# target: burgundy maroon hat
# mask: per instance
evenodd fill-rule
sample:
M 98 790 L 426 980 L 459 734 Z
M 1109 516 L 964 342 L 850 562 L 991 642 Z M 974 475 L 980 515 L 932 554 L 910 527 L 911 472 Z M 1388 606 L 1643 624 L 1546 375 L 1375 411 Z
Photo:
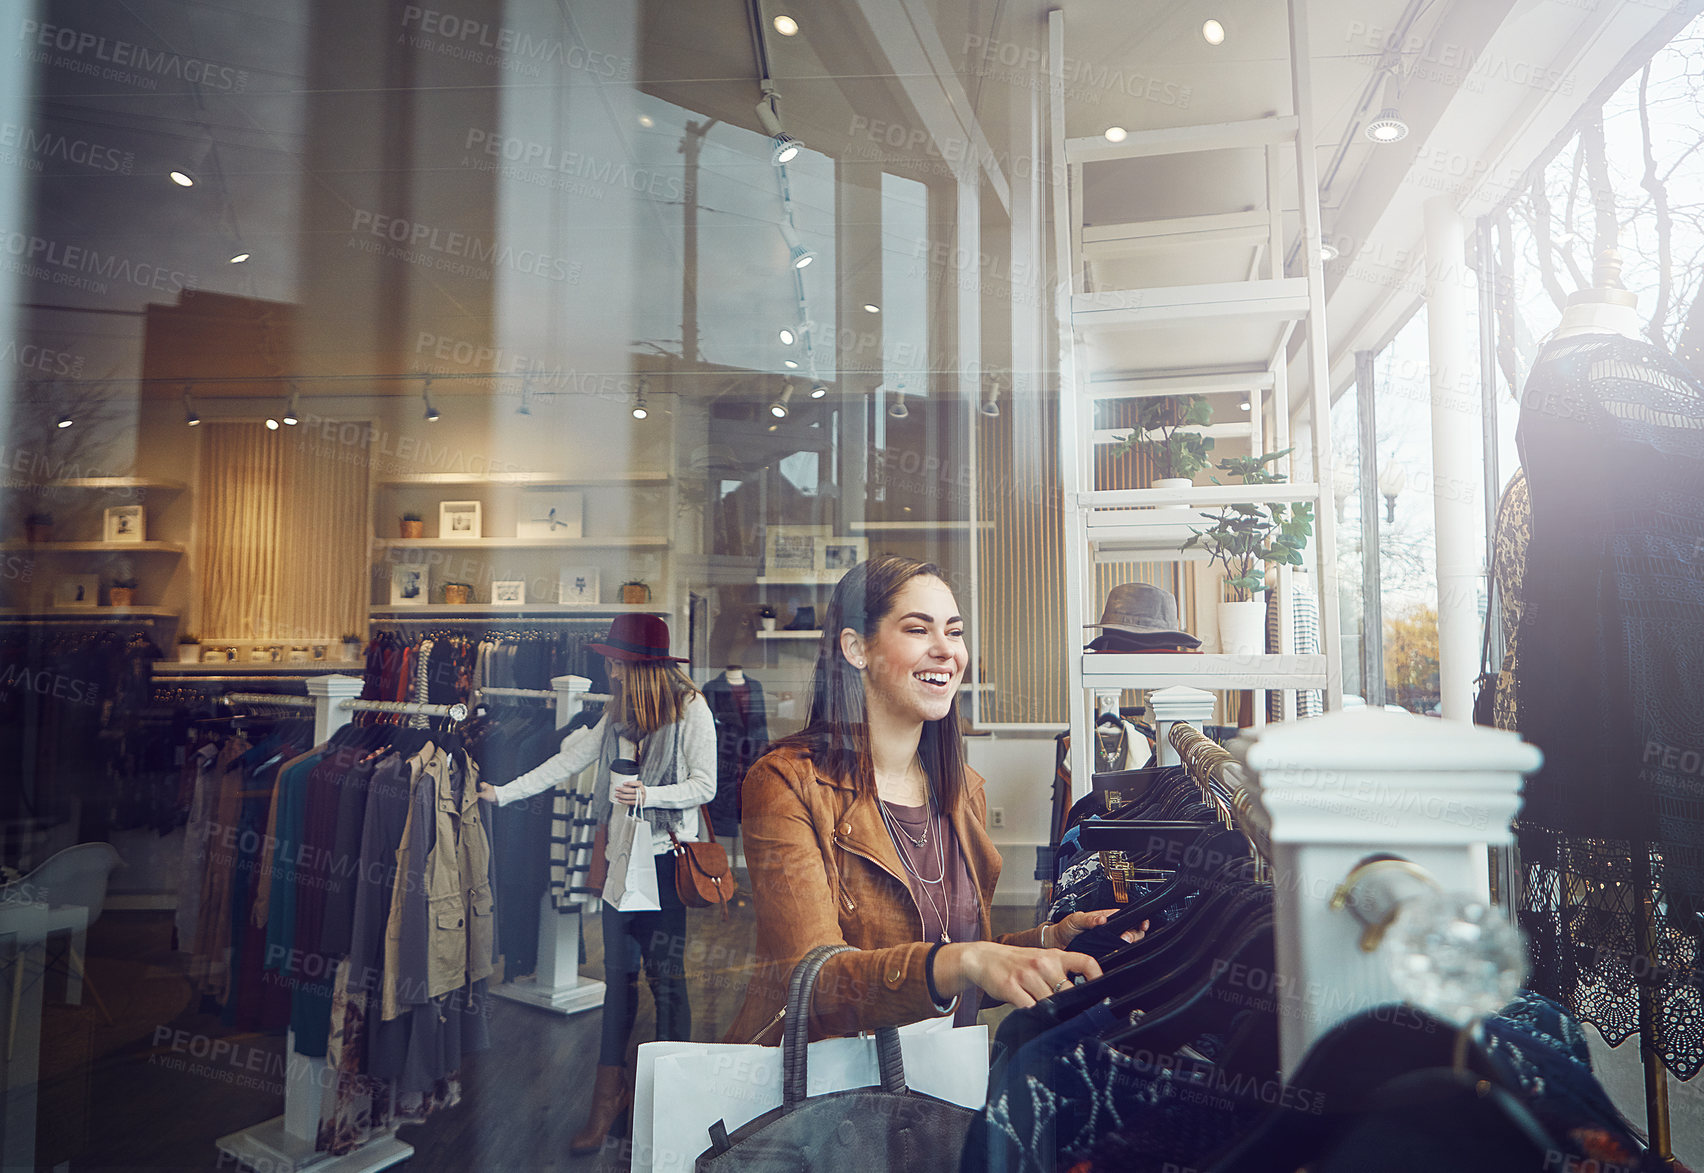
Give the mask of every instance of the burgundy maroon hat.
M 670 634 L 666 621 L 654 614 L 630 613 L 616 616 L 606 642 L 588 644 L 590 649 L 603 655 L 628 662 L 687 662 L 686 658 L 669 656 Z

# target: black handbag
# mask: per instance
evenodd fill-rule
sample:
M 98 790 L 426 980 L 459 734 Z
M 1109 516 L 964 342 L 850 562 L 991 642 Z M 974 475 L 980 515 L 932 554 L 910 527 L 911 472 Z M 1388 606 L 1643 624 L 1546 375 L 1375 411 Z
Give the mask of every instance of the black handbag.
M 820 945 L 805 956 L 792 973 L 784 1018 L 783 1063 L 783 1104 L 745 1124 L 730 1135 L 720 1120 L 710 1130 L 712 1144 L 696 1158 L 695 1173 L 802 1173 L 809 1170 L 866 1173 L 908 1173 L 958 1169 L 969 1128 L 980 1118 L 976 1111 L 906 1088 L 898 1031 L 890 1027 L 876 1031 L 881 1086 L 847 1090 L 806 1098 L 806 1070 L 809 1009 L 817 975 L 828 958 L 852 948 L 844 945 Z

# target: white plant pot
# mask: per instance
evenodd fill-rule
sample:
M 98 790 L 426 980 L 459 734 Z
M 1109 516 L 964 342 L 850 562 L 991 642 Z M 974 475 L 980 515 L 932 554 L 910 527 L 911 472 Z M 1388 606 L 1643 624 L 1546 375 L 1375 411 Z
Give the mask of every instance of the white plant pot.
M 1219 602 L 1218 607 L 1219 639 L 1221 652 L 1225 654 L 1244 655 L 1265 654 L 1266 605 L 1263 596 L 1249 601 Z
M 1184 526 L 1205 523 L 1194 506 L 1186 505 L 1149 507 L 1146 511 L 1145 523 Z M 1173 477 L 1154 480 L 1150 487 L 1154 489 L 1187 489 L 1193 487 L 1192 478 Z M 1183 530 L 1179 541 L 1189 536 L 1188 530 Z
M 201 662 L 202 654 L 201 644 L 178 644 L 177 649 L 177 662 L 184 664 L 192 664 Z
M 775 632 L 778 619 L 774 617 L 764 617 L 760 620 L 763 631 L 770 632 Z

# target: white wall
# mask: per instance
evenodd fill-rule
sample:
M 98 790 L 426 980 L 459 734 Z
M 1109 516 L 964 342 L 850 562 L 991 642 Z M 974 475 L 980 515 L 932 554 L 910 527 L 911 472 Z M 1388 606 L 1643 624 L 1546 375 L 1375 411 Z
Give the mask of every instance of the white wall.
M 996 807 L 1004 812 L 1004 827 L 990 826 L 989 832 L 1003 858 L 1004 864 L 994 902 L 1004 905 L 1033 905 L 1039 896 L 1039 883 L 1034 878 L 1036 847 L 1048 845 L 1052 786 L 1055 767 L 1056 743 L 1050 734 L 993 734 L 966 739 L 969 765 L 984 777 L 991 821 Z

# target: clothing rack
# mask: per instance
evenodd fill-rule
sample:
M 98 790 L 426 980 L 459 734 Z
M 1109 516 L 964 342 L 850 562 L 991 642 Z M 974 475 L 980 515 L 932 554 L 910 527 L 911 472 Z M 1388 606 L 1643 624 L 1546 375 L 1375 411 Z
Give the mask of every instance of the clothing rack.
M 219 1139 L 216 1146 L 235 1163 L 260 1171 L 288 1169 L 293 1173 L 371 1173 L 410 1158 L 415 1150 L 390 1132 L 381 1133 L 357 1149 L 337 1157 L 316 1150 L 326 1073 L 326 1059 L 297 1053 L 292 1031 L 288 1039 L 284 1114 Z M 353 713 L 365 711 L 447 717 L 460 722 L 468 717 L 466 705 L 358 700 L 364 682 L 358 677 L 336 674 L 308 678 L 304 683 L 308 696 L 241 692 L 228 694 L 222 699 L 229 705 L 278 706 L 313 710 L 315 723 L 314 744 L 324 745 L 337 730 L 349 724 Z M 581 681 L 586 688 L 591 683 L 583 678 L 559 678 Z

